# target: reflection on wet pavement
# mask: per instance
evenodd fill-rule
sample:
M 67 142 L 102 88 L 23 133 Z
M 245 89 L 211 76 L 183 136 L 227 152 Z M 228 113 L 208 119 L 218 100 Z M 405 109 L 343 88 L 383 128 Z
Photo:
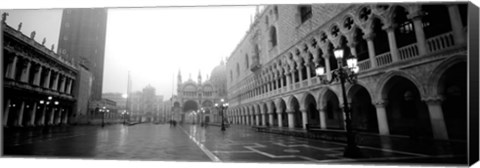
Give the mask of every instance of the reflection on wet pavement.
M 343 152 L 345 144 L 325 141 L 266 133 L 256 132 L 249 127 L 243 126 L 232 126 L 222 132 L 218 126 L 201 127 L 196 125 L 180 125 L 172 128 L 167 125 L 141 124 L 135 126 L 112 125 L 104 127 L 92 126 L 58 127 L 17 131 L 13 130 L 6 130 L 4 139 L 5 155 L 10 156 L 58 157 L 75 158 L 106 159 L 139 160 L 180 161 L 211 161 L 234 162 L 271 162 L 310 163 L 329 162 L 394 160 L 403 159 L 420 159 L 436 157 L 426 153 L 399 151 L 379 148 L 372 146 L 360 146 L 364 157 L 359 159 L 343 158 Z

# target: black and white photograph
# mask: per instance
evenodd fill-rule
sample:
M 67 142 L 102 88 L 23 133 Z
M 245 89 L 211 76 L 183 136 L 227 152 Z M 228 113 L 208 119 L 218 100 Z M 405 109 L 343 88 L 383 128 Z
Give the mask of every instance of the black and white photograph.
M 0 52 L 2 69 L 1 110 L 1 157 L 21 161 L 54 159 L 91 162 L 114 161 L 174 163 L 188 162 L 191 167 L 205 162 L 212 166 L 237 166 L 249 163 L 259 166 L 310 166 L 349 165 L 372 166 L 378 165 L 437 166 L 469 166 L 478 160 L 478 7 L 469 1 L 358 2 L 318 2 L 313 3 L 259 4 L 240 4 L 133 6 L 26 8 L 1 8 Z

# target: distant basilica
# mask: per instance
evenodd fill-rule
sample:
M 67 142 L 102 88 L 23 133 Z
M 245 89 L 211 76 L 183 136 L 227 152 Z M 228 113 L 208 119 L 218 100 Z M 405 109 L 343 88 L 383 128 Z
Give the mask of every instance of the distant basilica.
M 225 70 L 226 68 L 223 59 L 220 64 L 212 70 L 210 77 L 206 81 L 202 82 L 202 77 L 200 71 L 197 78 L 197 82 L 193 81 L 191 77 L 186 81 L 182 81 L 182 76 L 180 70 L 179 70 L 177 78 L 177 95 L 173 97 L 173 115 L 172 119 L 182 122 L 187 122 L 191 123 L 200 122 L 221 122 L 220 115 L 213 105 L 220 102 L 222 98 L 226 99 L 226 74 Z

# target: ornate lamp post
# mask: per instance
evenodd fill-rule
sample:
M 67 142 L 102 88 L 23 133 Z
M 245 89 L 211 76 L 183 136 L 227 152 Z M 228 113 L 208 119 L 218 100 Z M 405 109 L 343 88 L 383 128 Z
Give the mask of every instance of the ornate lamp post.
M 199 110 L 198 111 L 199 115 L 200 113 L 200 124 L 202 128 L 205 124 L 204 119 L 204 115 L 205 111 L 203 107 Z
M 123 117 L 123 125 L 126 125 L 126 117 L 128 114 L 128 113 L 125 109 L 122 113 Z
M 104 121 L 105 115 L 105 113 L 108 113 L 109 111 L 110 110 L 105 108 L 107 107 L 103 106 L 99 111 L 102 115 L 102 122 L 101 126 L 104 127 L 105 123 Z
M 219 108 L 219 110 L 221 114 L 221 130 L 224 131 L 225 131 L 224 118 L 224 109 L 225 111 L 228 107 L 228 103 L 224 103 L 224 99 L 221 99 L 221 103 L 220 101 L 221 104 L 216 103 L 215 106 L 218 110 Z
M 344 152 L 344 156 L 353 158 L 360 157 L 361 153 L 355 142 L 355 135 L 352 129 L 351 113 L 351 109 L 350 109 L 347 101 L 347 97 L 345 87 L 345 83 L 346 81 L 352 84 L 356 83 L 357 79 L 356 73 L 358 73 L 359 69 L 357 65 L 357 59 L 354 55 L 349 55 L 346 59 L 347 67 L 343 67 L 344 51 L 342 48 L 335 49 L 334 54 L 338 64 L 338 69 L 332 70 L 331 75 L 331 79 L 327 79 L 323 78 L 325 75 L 325 67 L 322 65 L 318 65 L 315 69 L 317 76 L 321 77 L 320 79 L 322 84 L 327 84 L 340 80 L 344 105 L 343 111 L 344 111 L 346 118 L 345 118 L 347 138 L 347 145 Z

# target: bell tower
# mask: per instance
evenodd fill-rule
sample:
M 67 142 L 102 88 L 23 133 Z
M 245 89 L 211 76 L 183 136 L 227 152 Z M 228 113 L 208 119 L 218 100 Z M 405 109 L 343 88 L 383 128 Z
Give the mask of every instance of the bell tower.
M 180 93 L 180 88 L 182 87 L 180 87 L 182 83 L 182 77 L 180 69 L 178 70 L 177 79 L 177 93 Z

